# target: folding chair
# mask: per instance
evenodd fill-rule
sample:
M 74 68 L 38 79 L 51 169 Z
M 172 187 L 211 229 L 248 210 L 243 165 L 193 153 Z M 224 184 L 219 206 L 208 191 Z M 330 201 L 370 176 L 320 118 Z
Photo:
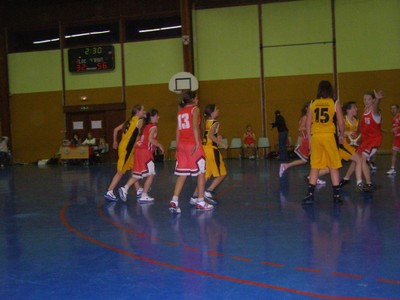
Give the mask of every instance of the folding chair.
M 170 145 L 168 149 L 168 160 L 171 160 L 171 153 L 175 153 L 176 151 L 177 146 L 176 141 L 177 140 L 172 140 L 170 143 Z
M 232 150 L 236 149 L 240 149 L 239 158 L 242 158 L 243 155 L 242 150 L 242 140 L 239 138 L 232 138 L 230 145 L 228 148 L 228 157 L 231 158 L 232 158 Z
M 224 153 L 221 151 L 225 151 L 226 153 L 225 157 L 226 155 L 227 157 L 227 150 L 229 150 L 224 148 L 220 145 L 218 145 L 218 149 L 222 152 L 220 153 Z M 228 139 L 226 138 L 224 138 L 221 140 L 223 144 L 228 145 L 229 148 Z M 224 155 L 223 156 L 224 158 Z
M 259 158 L 260 157 L 266 158 L 268 154 L 270 148 L 270 144 L 269 139 L 268 137 L 259 137 L 257 144 L 257 153 L 259 149 L 265 149 L 263 150 L 263 154 L 261 157 L 259 154 Z M 267 151 L 265 150 L 266 148 L 267 150 Z

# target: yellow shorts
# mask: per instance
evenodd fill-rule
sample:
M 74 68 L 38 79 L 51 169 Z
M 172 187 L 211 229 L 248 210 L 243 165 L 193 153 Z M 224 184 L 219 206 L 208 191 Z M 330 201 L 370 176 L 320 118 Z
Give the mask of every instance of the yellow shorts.
M 326 169 L 324 168 L 337 169 L 342 167 L 341 160 L 339 154 L 338 147 L 333 133 L 320 133 L 311 135 L 310 148 L 310 160 L 311 168 L 316 169 Z
M 207 179 L 213 176 L 214 177 L 225 176 L 227 173 L 223 159 L 222 155 L 218 149 L 212 147 L 208 147 L 204 146 L 204 150 L 206 159 L 206 177 Z
M 117 171 L 122 172 L 123 174 L 127 171 L 132 169 L 133 165 L 133 160 L 134 154 L 133 156 L 133 151 L 130 151 L 128 154 L 126 150 L 127 149 L 121 148 L 118 149 L 118 154 Z
M 339 148 L 339 154 L 341 158 L 342 159 L 346 161 L 350 160 L 352 155 L 356 152 L 356 148 L 352 146 L 347 142 L 345 141 L 343 145 L 340 147 Z

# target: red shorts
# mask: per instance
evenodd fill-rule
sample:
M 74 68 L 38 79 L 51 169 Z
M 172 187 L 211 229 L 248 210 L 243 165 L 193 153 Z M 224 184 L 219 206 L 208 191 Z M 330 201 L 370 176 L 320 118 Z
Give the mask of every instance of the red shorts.
M 382 136 L 376 136 L 378 137 L 370 138 L 363 138 L 360 145 L 357 149 L 357 153 L 361 155 L 363 155 L 369 158 L 375 154 L 380 146 L 382 142 Z
M 309 145 L 309 141 L 307 138 L 303 138 L 302 137 L 301 142 L 295 149 L 294 152 L 298 155 L 300 159 L 307 162 L 309 160 L 310 152 Z
M 146 177 L 150 175 L 154 175 L 156 174 L 155 170 L 154 159 L 153 155 L 149 150 L 145 149 L 140 149 L 140 148 L 135 150 L 134 162 L 133 164 L 132 173 L 132 177 L 138 178 L 140 179 Z
M 394 136 L 392 148 L 392 150 L 399 152 L 400 150 L 400 136 Z
M 190 143 L 179 143 L 177 147 L 176 156 L 177 160 L 175 170 L 175 175 L 182 176 L 197 176 L 200 174 L 205 173 L 206 169 L 205 160 L 205 156 L 204 151 L 202 145 L 201 145 L 194 154 L 193 151 L 195 145 Z

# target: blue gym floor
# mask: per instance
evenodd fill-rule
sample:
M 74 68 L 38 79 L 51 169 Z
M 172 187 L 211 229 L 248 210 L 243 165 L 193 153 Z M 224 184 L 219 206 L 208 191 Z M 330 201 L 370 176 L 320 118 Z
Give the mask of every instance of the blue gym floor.
M 115 171 L 116 164 L 104 164 L 89 166 L 53 166 L 39 167 L 31 165 L 5 167 L 0 169 L 1 226 L 0 271 L 0 299 L 259 299 L 400 299 L 400 176 L 386 176 L 391 157 L 382 155 L 377 158 L 378 169 L 373 178 L 378 187 L 375 193 L 361 193 L 355 190 L 355 181 L 343 188 L 345 204 L 341 207 L 333 207 L 329 177 L 327 186 L 319 188 L 316 194 L 317 204 L 304 210 L 300 203 L 307 189 L 304 179 L 309 167 L 305 166 L 289 169 L 282 178 L 278 177 L 279 162 L 268 160 L 225 160 L 229 174 L 217 192 L 217 196 L 221 203 L 213 212 L 199 212 L 191 207 L 188 201 L 196 182 L 188 178 L 180 202 L 182 214 L 175 217 L 167 209 L 175 181 L 173 161 L 156 164 L 159 169 L 150 194 L 157 199 L 151 206 L 138 204 L 131 189 L 127 203 L 105 201 L 103 195 Z

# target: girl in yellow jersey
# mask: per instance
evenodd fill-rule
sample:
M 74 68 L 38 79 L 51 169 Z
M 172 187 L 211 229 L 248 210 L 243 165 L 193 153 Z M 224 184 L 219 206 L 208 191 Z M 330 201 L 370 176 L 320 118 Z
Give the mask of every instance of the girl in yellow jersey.
M 354 143 L 359 139 L 360 135 L 358 131 L 358 119 L 356 118 L 357 114 L 357 106 L 354 101 L 350 101 L 343 105 L 344 120 L 345 126 L 344 136 L 345 136 L 344 140 L 343 145 L 340 146 L 339 151 L 341 158 L 346 161 L 353 160 L 346 174 L 339 184 L 342 187 L 350 182 L 350 178 L 354 171 L 356 172 L 357 187 L 360 191 L 364 191 L 364 185 L 362 181 L 362 160 L 361 156 L 357 152 L 357 145 Z
M 299 121 L 299 138 L 301 138 L 300 143 L 296 147 L 294 151 L 300 159 L 292 161 L 289 163 L 281 163 L 279 171 L 279 177 L 282 177 L 285 171 L 290 168 L 306 164 L 310 160 L 310 155 L 309 142 L 306 129 L 306 124 L 307 114 L 309 102 L 302 107 L 301 111 L 301 115 Z M 321 176 L 329 173 L 329 169 L 327 168 L 320 171 L 319 175 Z M 316 185 L 325 185 L 326 183 L 324 180 L 317 179 Z
M 133 152 L 135 143 L 142 123 L 142 119 L 145 113 L 144 107 L 141 105 L 135 105 L 131 112 L 131 116 L 126 122 L 121 124 L 114 129 L 113 134 L 113 148 L 118 150 L 118 154 L 117 171 L 112 180 L 107 192 L 104 196 L 107 199 L 113 201 L 117 201 L 117 197 L 115 196 L 113 191 L 122 177 L 126 171 L 131 169 L 133 164 Z M 118 145 L 117 138 L 118 132 L 122 130 L 122 135 L 120 143 Z M 138 182 L 136 188 L 140 193 L 140 187 Z
M 324 80 L 319 83 L 317 95 L 317 99 L 312 101 L 307 112 L 306 126 L 307 132 L 310 142 L 310 159 L 311 167 L 308 191 L 307 195 L 303 200 L 303 205 L 309 205 L 314 203 L 314 192 L 320 169 L 329 168 L 333 187 L 333 201 L 337 204 L 342 203 L 339 182 L 339 169 L 342 165 L 335 137 L 336 131 L 336 127 L 334 121 L 334 117 L 336 117 L 337 125 L 339 132 L 339 144 L 343 144 L 344 132 L 344 124 L 342 111 L 339 103 L 333 99 L 334 92 L 330 82 Z
M 208 202 L 214 205 L 218 204 L 214 197 L 214 191 L 217 187 L 224 179 L 227 173 L 222 155 L 219 150 L 218 146 L 222 146 L 226 150 L 228 146 L 223 143 L 221 138 L 218 134 L 220 124 L 216 120 L 219 114 L 219 108 L 214 104 L 210 104 L 206 106 L 204 113 L 205 119 L 205 130 L 203 136 L 203 141 L 202 141 L 206 159 L 206 181 L 212 177 L 214 178 L 210 186 L 205 190 L 205 197 Z M 190 202 L 195 204 L 197 196 L 197 188 Z

